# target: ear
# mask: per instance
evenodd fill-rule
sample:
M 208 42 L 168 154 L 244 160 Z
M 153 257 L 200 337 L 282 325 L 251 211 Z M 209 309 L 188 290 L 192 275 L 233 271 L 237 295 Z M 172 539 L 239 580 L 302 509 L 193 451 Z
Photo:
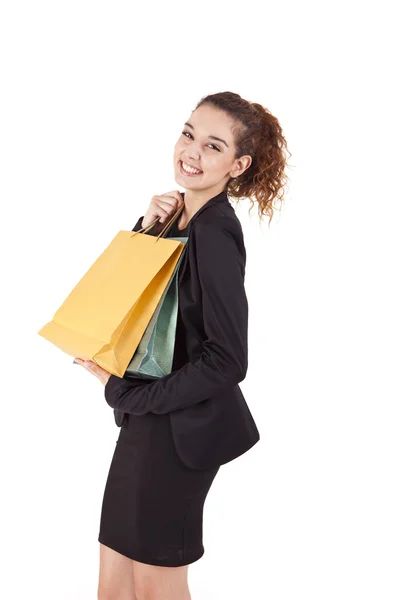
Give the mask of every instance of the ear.
M 249 168 L 252 162 L 252 157 L 249 155 L 244 155 L 238 159 L 235 166 L 231 172 L 231 177 L 236 178 L 234 177 L 239 177 L 243 172 Z

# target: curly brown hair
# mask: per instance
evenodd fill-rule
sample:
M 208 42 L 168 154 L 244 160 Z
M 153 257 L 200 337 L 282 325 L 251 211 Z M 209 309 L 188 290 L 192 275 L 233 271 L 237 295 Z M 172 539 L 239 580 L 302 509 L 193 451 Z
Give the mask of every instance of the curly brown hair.
M 278 120 L 271 112 L 260 104 L 246 100 L 238 94 L 228 91 L 203 96 L 194 109 L 195 110 L 202 105 L 211 105 L 222 110 L 234 119 L 235 124 L 233 130 L 236 148 L 235 159 L 248 154 L 252 157 L 252 164 L 237 178 L 232 178 L 228 181 L 224 190 L 230 198 L 238 202 L 240 198 L 248 198 L 251 203 L 250 212 L 254 205 L 255 200 L 258 204 L 258 210 L 260 221 L 265 213 L 269 216 L 269 226 L 277 206 L 273 204 L 277 200 L 282 203 L 288 178 L 285 172 L 287 164 L 287 155 L 292 156 L 288 149 L 287 143 Z

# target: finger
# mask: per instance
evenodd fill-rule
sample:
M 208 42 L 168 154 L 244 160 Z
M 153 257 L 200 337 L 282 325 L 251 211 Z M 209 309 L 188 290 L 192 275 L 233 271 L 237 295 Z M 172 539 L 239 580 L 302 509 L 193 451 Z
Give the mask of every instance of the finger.
M 161 223 L 170 217 L 171 205 L 165 202 L 158 200 L 157 199 L 154 209 L 153 213 L 154 217 L 159 217 L 159 222 Z
M 171 212 L 175 211 L 177 204 L 177 199 L 170 196 L 162 195 L 164 196 L 157 196 L 156 199 L 156 206 L 160 207 L 163 209 L 167 212 Z
M 157 202 L 155 209 L 155 213 L 160 217 L 159 221 L 162 223 L 170 218 L 170 216 L 174 214 L 176 210 L 175 207 L 175 203 L 159 199 Z
M 172 190 L 171 192 L 167 192 L 166 194 L 161 195 L 161 197 L 166 196 L 175 199 L 175 206 L 178 207 L 183 203 L 183 199 L 182 196 L 178 190 Z
M 179 204 L 179 199 L 175 196 L 169 196 L 165 194 L 157 197 L 157 203 L 158 207 L 165 213 L 161 215 L 160 222 L 163 223 L 170 217 L 174 215 L 183 203 L 183 199 Z
M 76 362 L 86 368 L 87 370 L 94 371 L 97 366 L 94 362 L 90 360 L 86 360 L 78 358 L 76 358 L 75 361 Z
M 84 365 L 83 365 L 85 369 L 93 375 L 100 380 L 102 380 L 103 374 L 103 369 L 91 361 L 85 361 Z
M 99 377 L 103 376 L 105 374 L 109 374 L 109 372 L 104 369 L 94 362 L 89 360 L 90 361 L 85 361 L 86 367 L 89 370 L 94 374 Z
M 104 371 L 104 369 L 91 360 L 86 360 L 85 363 L 86 368 L 95 374 L 99 375 L 100 374 Z

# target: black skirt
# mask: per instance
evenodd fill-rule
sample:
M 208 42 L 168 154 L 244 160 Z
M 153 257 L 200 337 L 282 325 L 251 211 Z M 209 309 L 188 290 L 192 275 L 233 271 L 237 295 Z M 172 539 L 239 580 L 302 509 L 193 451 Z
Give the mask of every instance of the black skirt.
M 117 440 L 106 483 L 102 505 L 98 541 L 127 557 L 143 563 L 160 566 L 178 567 L 195 562 L 204 554 L 203 537 L 203 507 L 207 494 L 220 467 L 209 470 L 198 470 L 187 467 L 181 460 L 174 447 L 169 414 L 156 414 L 151 412 L 142 416 L 126 415 Z

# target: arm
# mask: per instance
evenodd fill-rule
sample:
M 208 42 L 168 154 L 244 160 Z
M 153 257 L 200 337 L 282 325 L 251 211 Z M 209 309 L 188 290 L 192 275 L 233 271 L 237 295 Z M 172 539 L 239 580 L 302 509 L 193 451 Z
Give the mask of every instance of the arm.
M 234 385 L 244 379 L 247 371 L 247 343 L 248 307 L 244 284 L 245 259 L 240 252 L 233 233 L 221 225 L 210 223 L 201 226 L 196 234 L 197 260 L 202 296 L 204 327 L 207 338 L 203 345 L 204 350 L 198 358 L 187 363 L 181 368 L 155 381 L 144 383 L 140 380 L 131 382 L 112 374 L 105 387 L 105 399 L 111 407 L 124 412 L 140 415 L 150 412 L 161 414 L 166 413 L 204 401 L 223 389 Z

